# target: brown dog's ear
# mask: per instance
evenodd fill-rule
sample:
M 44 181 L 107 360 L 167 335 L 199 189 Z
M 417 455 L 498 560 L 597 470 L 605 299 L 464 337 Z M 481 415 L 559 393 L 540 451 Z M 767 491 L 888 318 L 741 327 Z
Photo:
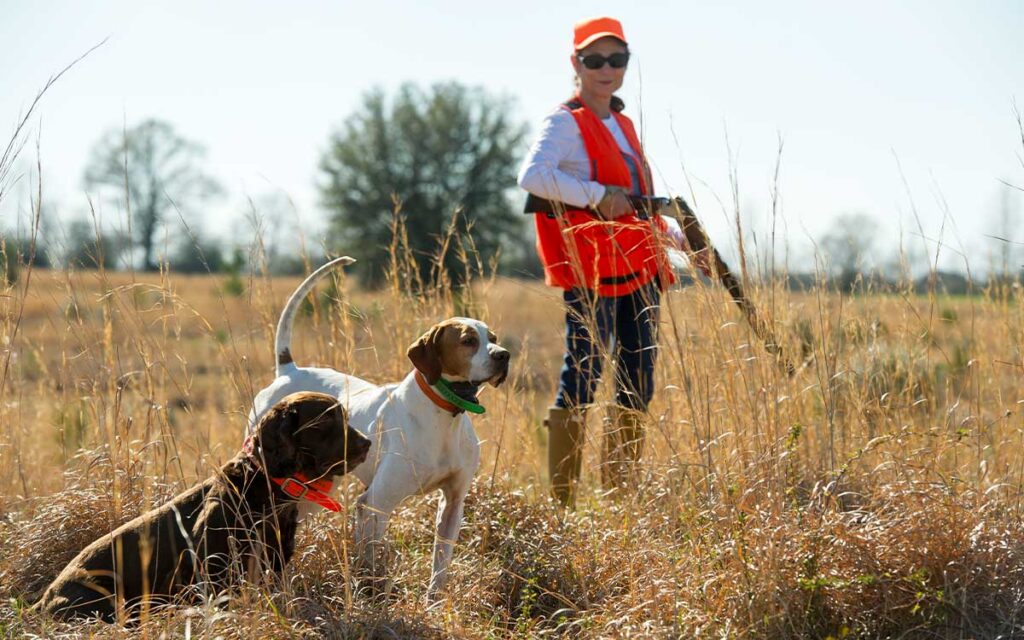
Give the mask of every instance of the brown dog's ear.
M 298 426 L 299 417 L 297 408 L 293 406 L 276 407 L 263 418 L 258 429 L 258 450 L 262 455 L 262 462 L 265 466 L 265 471 L 269 477 L 289 477 L 297 471 L 297 448 L 295 442 L 295 436 Z
M 442 363 L 439 348 L 439 339 L 445 327 L 436 326 L 424 334 L 407 349 L 407 355 L 416 369 L 422 373 L 429 384 L 433 385 L 441 378 L 442 370 Z

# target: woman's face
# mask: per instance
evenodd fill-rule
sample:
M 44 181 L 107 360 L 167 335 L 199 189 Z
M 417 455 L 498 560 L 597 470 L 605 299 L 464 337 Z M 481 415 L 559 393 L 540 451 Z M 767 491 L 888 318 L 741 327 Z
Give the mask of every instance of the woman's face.
M 580 62 L 579 57 L 595 54 L 606 57 L 613 54 L 627 52 L 627 46 L 616 38 L 608 36 L 597 40 L 586 47 L 572 54 L 572 63 L 580 83 L 581 91 L 599 98 L 610 98 L 623 84 L 626 67 L 616 69 L 606 62 L 600 69 L 589 69 Z

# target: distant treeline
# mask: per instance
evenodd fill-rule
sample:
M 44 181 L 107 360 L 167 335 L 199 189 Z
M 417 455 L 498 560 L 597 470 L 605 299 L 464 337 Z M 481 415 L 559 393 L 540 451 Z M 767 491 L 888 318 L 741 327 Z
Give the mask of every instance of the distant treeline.
M 126 238 L 98 231 L 89 226 L 74 223 L 51 238 L 41 233 L 33 244 L 29 239 L 0 232 L 0 279 L 10 283 L 16 281 L 20 272 L 30 264 L 35 268 L 86 270 L 104 269 L 118 271 L 126 270 L 149 271 L 154 270 Z M 216 273 L 235 274 L 245 271 L 265 272 L 274 275 L 301 275 L 328 259 L 320 248 L 311 248 L 304 253 L 297 251 L 267 251 L 265 246 L 257 242 L 248 246 L 228 246 L 216 240 L 199 237 L 194 233 L 165 253 L 155 252 L 153 260 L 156 267 L 172 272 L 188 274 Z M 513 277 L 538 278 L 543 276 L 542 267 L 533 252 L 510 254 L 490 266 L 487 271 Z M 438 255 L 439 246 L 416 253 L 416 257 Z M 389 246 L 379 246 L 376 250 L 382 259 L 388 256 Z M 481 256 L 473 254 L 465 257 L 477 261 Z M 355 253 L 355 247 L 350 251 L 341 250 L 341 254 Z M 362 252 L 367 252 L 367 247 L 357 247 Z
M 398 254 L 410 276 L 421 282 L 460 282 L 483 272 L 527 278 L 541 277 L 542 269 L 534 250 L 529 217 L 521 214 L 524 195 L 514 184 L 527 127 L 516 119 L 512 99 L 449 81 L 427 87 L 405 84 L 390 92 L 372 89 L 324 143 L 314 180 L 327 228 L 304 249 L 298 209 L 286 194 L 274 191 L 253 195 L 232 216 L 228 240 L 215 239 L 204 225 L 221 214 L 211 205 L 226 192 L 206 167 L 204 145 L 185 136 L 168 123 L 151 117 L 130 127 L 114 126 L 96 141 L 82 176 L 89 209 L 57 212 L 51 201 L 34 209 L 32 226 L 39 225 L 35 251 L 25 239 L 32 234 L 0 228 L 4 276 L 10 282 L 26 261 L 40 267 L 240 274 L 244 270 L 300 275 L 327 253 L 357 258 L 352 272 L 365 287 L 379 286 L 395 265 L 391 257 Z M 788 287 L 799 290 L 822 284 L 840 291 L 920 290 L 963 294 L 1020 276 L 970 281 L 962 274 L 944 271 L 913 279 L 893 277 L 899 266 L 880 276 L 877 265 L 904 265 L 903 255 L 886 263 L 876 259 L 887 250 L 875 245 L 881 235 L 875 218 L 856 210 L 835 216 L 829 229 L 817 239 L 815 263 L 825 279 L 811 272 L 786 275 Z M 1021 225 L 1006 193 L 998 227 L 990 235 L 998 265 L 989 272 L 1012 274 L 1021 245 L 1012 238 Z M 909 264 L 924 267 L 929 263 L 906 256 Z M 123 227 L 114 231 L 108 222 L 113 218 Z
M 821 273 L 799 272 L 775 275 L 787 289 L 793 291 L 810 291 L 822 288 L 828 290 L 859 294 L 910 291 L 923 294 L 932 292 L 948 295 L 968 295 L 979 294 L 993 287 L 1003 287 L 1014 291 L 1020 288 L 1024 278 L 1024 268 L 1018 274 L 988 276 L 982 279 L 970 279 L 962 273 L 942 270 L 913 278 L 896 278 L 875 272 L 869 274 L 847 273 L 836 276 Z M 695 283 L 691 276 L 684 274 L 679 277 L 680 286 L 691 286 Z M 701 276 L 706 284 L 711 282 Z M 755 275 L 759 281 L 765 278 Z
M 876 272 L 868 274 L 855 274 L 852 279 L 849 274 L 833 277 L 823 277 L 810 273 L 797 273 L 785 275 L 786 287 L 791 290 L 810 290 L 820 286 L 825 286 L 830 289 L 861 293 L 911 290 L 917 293 L 935 292 L 950 295 L 967 295 L 980 293 L 993 286 L 1017 288 L 1024 279 L 1024 269 L 1017 274 L 995 275 L 971 279 L 961 272 L 939 270 L 918 277 L 910 278 L 895 278 Z
M 934 292 L 949 295 L 968 295 L 980 293 L 992 287 L 1004 287 L 1016 291 L 1024 280 L 1024 269 L 1015 274 L 993 275 L 971 279 L 959 272 L 940 270 L 916 277 L 895 277 L 876 271 L 868 273 L 850 272 L 834 275 L 822 273 L 796 272 L 777 275 L 787 289 L 794 291 L 810 291 L 822 287 L 831 290 L 862 294 L 897 291 Z M 36 268 L 79 269 L 126 269 L 132 266 L 126 260 L 127 245 L 114 238 L 103 235 L 90 237 L 79 228 L 78 234 L 68 233 L 63 243 L 49 243 L 40 237 L 33 249 L 28 241 L 0 234 L 0 276 L 9 283 L 16 281 L 21 270 L 30 263 Z M 162 259 L 162 266 L 169 271 L 190 274 L 205 273 L 235 275 L 247 271 L 267 272 L 273 275 L 303 275 L 328 259 L 321 253 L 274 255 L 270 256 L 242 247 L 226 248 L 216 242 L 193 238 L 194 242 L 181 244 L 177 251 Z M 544 274 L 535 256 L 526 255 L 522 260 L 500 262 L 495 272 L 511 277 L 537 279 Z M 680 287 L 694 284 L 691 276 L 684 273 L 679 278 Z M 757 274 L 754 279 L 764 279 Z M 386 247 L 379 250 L 386 254 Z

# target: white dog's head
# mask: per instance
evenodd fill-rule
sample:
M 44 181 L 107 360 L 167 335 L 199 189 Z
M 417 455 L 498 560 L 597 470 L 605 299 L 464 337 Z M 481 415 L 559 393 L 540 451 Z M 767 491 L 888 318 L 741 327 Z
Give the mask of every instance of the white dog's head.
M 468 318 L 454 317 L 436 324 L 409 347 L 407 354 L 414 365 L 423 375 L 429 384 L 435 384 L 442 376 L 451 381 L 467 382 L 478 386 L 487 382 L 497 387 L 507 378 L 510 354 L 507 350 L 498 345 L 496 336 L 482 321 Z

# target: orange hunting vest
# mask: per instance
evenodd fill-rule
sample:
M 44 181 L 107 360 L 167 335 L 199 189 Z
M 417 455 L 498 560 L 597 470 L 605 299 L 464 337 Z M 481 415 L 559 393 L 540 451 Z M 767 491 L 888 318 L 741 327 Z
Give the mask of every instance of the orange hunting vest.
M 535 215 L 538 253 L 545 269 L 545 280 L 548 285 L 568 289 L 579 287 L 595 290 L 602 296 L 616 297 L 629 294 L 656 278 L 663 289 L 674 281 L 665 253 L 660 247 L 655 228 L 663 234 L 667 228 L 659 215 L 644 221 L 632 213 L 612 221 L 604 221 L 588 209 L 569 209 L 561 216 Z M 590 180 L 606 185 L 621 186 L 629 190 L 632 182 L 629 168 L 615 139 L 601 120 L 576 97 L 563 105 L 575 118 L 591 163 Z M 631 119 L 618 112 L 612 112 L 632 149 L 638 169 L 641 195 L 651 195 L 650 172 Z

